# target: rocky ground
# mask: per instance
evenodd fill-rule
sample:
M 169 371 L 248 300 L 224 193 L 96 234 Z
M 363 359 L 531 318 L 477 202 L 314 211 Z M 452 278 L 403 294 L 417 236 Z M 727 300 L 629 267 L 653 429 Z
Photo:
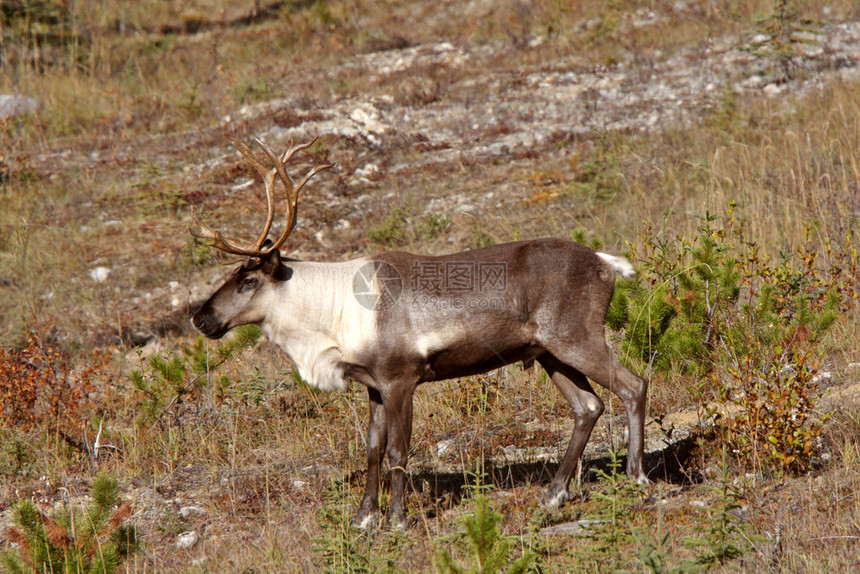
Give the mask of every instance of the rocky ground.
M 357 94 L 332 93 L 312 100 L 303 94 L 244 106 L 224 116 L 219 127 L 170 135 L 101 142 L 94 147 L 65 141 L 29 159 L 29 167 L 53 178 L 72 169 L 100 173 L 121 166 L 132 189 L 153 185 L 152 171 L 160 172 L 159 185 L 181 190 L 185 200 L 201 209 L 233 209 L 237 202 L 259 201 L 249 179 L 235 176 L 243 171 L 240 157 L 220 135 L 225 130 L 245 132 L 276 146 L 318 135 L 326 142 L 325 156 L 339 164 L 330 176 L 319 176 L 302 201 L 302 216 L 293 249 L 299 257 L 338 258 L 363 249 L 367 222 L 379 219 L 393 203 L 408 195 L 415 220 L 422 214 L 490 221 L 557 198 L 552 172 L 534 174 L 540 185 L 531 185 L 520 177 L 505 179 L 504 170 L 491 168 L 492 184 L 477 192 L 469 183 L 442 184 L 427 192 L 409 195 L 400 187 L 422 178 L 435 182 L 439 172 L 457 172 L 464 165 L 481 170 L 500 162 L 522 167 L 538 160 L 551 167 L 580 152 L 561 143 L 611 132 L 644 132 L 697 121 L 732 98 L 796 98 L 830 83 L 851 81 L 860 74 L 860 22 L 847 22 L 819 28 L 791 62 L 791 76 L 755 51 L 768 48 L 765 37 L 722 37 L 670 54 L 646 51 L 609 66 L 586 64 L 574 54 L 551 63 L 505 65 L 506 61 L 543 48 L 541 37 L 530 38 L 523 44 L 506 41 L 456 45 L 450 42 L 410 46 L 356 55 L 328 69 L 316 70 L 304 81 L 311 84 L 362 82 Z M 183 314 L 211 288 L 215 277 L 202 285 L 196 277 L 176 278 L 165 285 L 125 294 L 133 309 L 152 316 L 168 306 Z M 81 281 L 103 282 L 108 276 L 132 279 L 139 266 L 126 262 L 115 264 L 96 258 Z M 105 233 L 125 224 L 123 213 L 97 203 Z M 137 344 L 163 330 L 163 326 L 139 325 L 133 337 Z M 461 237 L 423 246 L 433 251 L 450 251 L 464 245 Z M 186 216 L 162 229 L 174 243 L 189 222 Z M 254 221 L 244 212 L 229 222 L 239 235 Z M 629 25 L 639 27 L 656 25 L 663 16 L 648 12 Z M 527 211 L 524 215 L 526 227 L 535 219 Z

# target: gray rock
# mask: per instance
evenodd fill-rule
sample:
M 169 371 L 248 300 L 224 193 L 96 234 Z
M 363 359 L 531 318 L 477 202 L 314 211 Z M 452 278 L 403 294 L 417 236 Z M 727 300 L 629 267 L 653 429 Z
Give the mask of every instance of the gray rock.
M 41 103 L 37 100 L 23 96 L 13 95 L 0 95 L 0 120 L 20 115 L 33 113 L 41 109 Z
M 201 507 L 192 505 L 190 506 L 185 506 L 181 507 L 179 511 L 182 518 L 185 519 L 201 518 L 207 516 L 207 510 Z
M 548 527 L 541 530 L 541 533 L 545 535 L 557 535 L 564 534 L 578 536 L 589 534 L 589 529 L 593 526 L 605 522 L 600 520 L 577 520 L 579 521 L 568 522 Z

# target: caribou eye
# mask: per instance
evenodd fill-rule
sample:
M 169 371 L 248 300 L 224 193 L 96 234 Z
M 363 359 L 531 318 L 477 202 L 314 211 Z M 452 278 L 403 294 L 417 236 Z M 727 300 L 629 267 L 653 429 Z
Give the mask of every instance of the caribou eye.
M 258 282 L 257 278 L 253 277 L 246 277 L 241 280 L 239 287 L 239 292 L 241 292 L 255 288 Z

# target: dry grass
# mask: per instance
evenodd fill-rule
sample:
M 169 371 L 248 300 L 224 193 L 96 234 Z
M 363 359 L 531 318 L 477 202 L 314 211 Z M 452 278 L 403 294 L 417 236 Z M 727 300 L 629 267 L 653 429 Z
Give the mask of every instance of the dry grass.
M 0 71 L 0 92 L 33 95 L 44 104 L 41 113 L 0 125 L 0 157 L 11 173 L 0 189 L 0 346 L 21 350 L 28 329 L 36 328 L 71 361 L 86 365 L 95 348 L 110 352 L 115 359 L 101 381 L 111 398 L 100 395 L 66 440 L 51 423 L 31 430 L 0 427 L 0 512 L 23 496 L 49 505 L 67 495 L 81 500 L 97 467 L 118 476 L 147 546 L 128 571 L 313 571 L 325 566 L 319 544 L 356 508 L 364 476 L 365 392 L 357 385 L 340 395 L 321 395 L 295 383 L 281 354 L 266 342 L 233 358 L 157 421 L 145 420 L 128 372 L 149 369 L 146 356 L 178 354 L 197 343 L 186 322 L 188 306 L 206 294 L 205 282 L 225 272 L 188 238 L 189 205 L 199 206 L 214 225 L 242 235 L 257 219 L 258 202 L 230 190 L 251 175 L 225 148 L 222 119 L 246 104 L 286 97 L 290 108 L 226 125 L 242 136 L 300 124 L 331 102 L 362 96 L 404 107 L 472 106 L 535 70 L 567 70 L 659 61 L 680 49 L 701 47 L 705 39 L 739 38 L 772 8 L 770 0 L 699 1 L 678 12 L 668 2 L 470 3 L 465 13 L 461 3 L 335 1 L 284 3 L 256 23 L 235 24 L 258 3 L 235 0 L 189 2 L 72 2 L 79 42 L 46 49 L 53 59 L 43 68 L 9 52 Z M 819 238 L 841 238 L 858 224 L 860 93 L 856 80 L 835 81 L 777 98 L 725 93 L 710 110 L 659 130 L 579 134 L 509 158 L 467 157 L 423 166 L 414 140 L 399 136 L 377 148 L 358 138 L 326 136 L 321 151 L 340 163 L 340 175 L 314 182 L 291 247 L 302 256 L 336 260 L 381 248 L 367 240 L 366 230 L 383 226 L 396 207 L 406 214 L 397 247 L 431 253 L 474 247 L 482 242 L 551 235 L 569 238 L 576 227 L 614 252 L 635 251 L 646 221 L 666 237 L 696 230 L 699 212 L 721 213 L 736 200 L 739 218 L 770 256 L 796 249 L 810 223 Z M 452 484 L 467 483 L 481 457 L 501 458 L 509 445 L 563 449 L 572 423 L 567 405 L 541 372 L 511 368 L 491 375 L 429 385 L 417 395 L 410 506 L 418 521 L 406 538 L 390 532 L 357 536 L 360 551 L 392 560 L 401 571 L 427 571 L 470 505 L 452 485 L 433 490 L 431 467 Z M 849 404 L 829 420 L 822 449 L 831 458 L 807 476 L 763 477 L 744 490 L 744 517 L 757 535 L 774 536 L 781 525 L 781 543 L 763 542 L 725 571 L 835 571 L 857 569 L 860 410 Z M 543 544 L 542 559 L 549 571 L 571 571 L 593 562 L 579 539 L 529 535 L 536 528 L 588 516 L 596 507 L 593 483 L 582 485 L 583 502 L 549 514 L 537 507 L 544 476 L 534 450 L 534 471 L 504 483 L 491 493 L 508 535 Z M 637 528 L 652 529 L 658 512 L 653 500 L 662 498 L 670 559 L 691 555 L 681 542 L 697 525 L 696 501 L 714 502 L 700 484 L 652 486 L 629 517 Z M 479 67 L 424 67 L 376 77 L 344 66 L 358 54 L 447 41 L 482 53 Z M 844 317 L 828 335 L 823 363 L 839 383 L 856 382 L 857 317 Z M 654 378 L 649 406 L 652 415 L 695 406 L 695 380 Z M 860 18 L 855 1 L 803 2 L 802 14 L 837 22 Z M 426 207 L 432 198 L 450 206 L 464 199 L 478 210 L 452 209 L 443 230 L 429 236 Z M 103 440 L 120 448 L 97 463 L 86 453 L 103 421 Z M 363 187 L 347 184 L 348 175 L 372 161 L 381 175 Z M 689 465 L 713 485 L 713 455 L 706 447 Z M 197 547 L 177 551 L 176 535 L 188 529 L 203 534 Z M 594 457 L 605 452 L 611 430 L 602 425 L 596 430 Z M 111 268 L 111 277 L 100 284 L 89 276 L 98 265 Z M 181 516 L 185 506 L 202 506 L 206 514 Z M 622 412 L 615 400 L 605 419 L 615 422 Z M 659 17 L 655 25 L 638 25 L 650 12 Z M 488 69 L 505 82 L 484 83 Z M 624 550 L 636 569 L 632 542 Z M 511 128 L 495 125 L 485 138 Z M 596 180 L 590 165 L 605 167 Z

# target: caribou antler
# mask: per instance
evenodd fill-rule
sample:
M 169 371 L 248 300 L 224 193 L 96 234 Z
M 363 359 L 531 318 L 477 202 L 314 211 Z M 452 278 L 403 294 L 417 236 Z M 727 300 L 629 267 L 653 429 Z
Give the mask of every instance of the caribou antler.
M 264 182 L 267 201 L 267 216 L 265 225 L 261 234 L 253 245 L 238 244 L 225 239 L 220 232 L 212 229 L 204 224 L 193 214 L 195 224 L 200 227 L 200 232 L 189 231 L 195 237 L 209 240 L 211 246 L 231 254 L 258 257 L 263 257 L 281 247 L 292 231 L 297 221 L 297 204 L 299 191 L 316 173 L 334 166 L 334 164 L 325 164 L 316 166 L 309 171 L 298 185 L 295 185 L 287 173 L 285 166 L 295 153 L 309 147 L 316 141 L 317 137 L 305 144 L 292 145 L 279 156 L 266 144 L 258 138 L 254 139 L 274 165 L 271 169 L 265 167 L 255 159 L 245 143 L 235 138 L 231 140 L 249 164 L 259 172 Z M 270 246 L 263 248 L 273 222 L 275 209 L 274 184 L 276 176 L 280 178 L 286 191 L 287 205 L 286 227 L 278 240 Z

